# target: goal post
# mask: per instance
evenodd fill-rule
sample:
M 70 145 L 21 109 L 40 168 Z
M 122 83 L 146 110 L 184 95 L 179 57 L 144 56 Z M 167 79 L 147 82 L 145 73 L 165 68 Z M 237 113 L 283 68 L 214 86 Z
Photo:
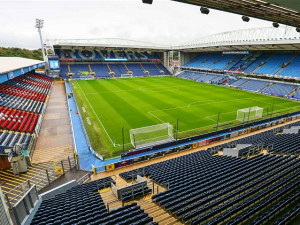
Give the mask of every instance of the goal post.
M 263 108 L 256 106 L 252 107 L 242 109 L 238 109 L 237 112 L 237 116 L 236 120 L 237 120 L 244 123 L 244 122 L 254 120 L 261 118 L 262 118 L 263 114 Z
M 132 78 L 134 76 L 131 74 L 121 74 L 121 78 Z
M 130 136 L 131 144 L 136 148 L 140 148 L 150 146 L 167 142 L 174 140 L 174 137 L 173 126 L 168 123 L 164 123 L 162 124 L 161 124 L 150 126 L 133 129 L 130 130 Z

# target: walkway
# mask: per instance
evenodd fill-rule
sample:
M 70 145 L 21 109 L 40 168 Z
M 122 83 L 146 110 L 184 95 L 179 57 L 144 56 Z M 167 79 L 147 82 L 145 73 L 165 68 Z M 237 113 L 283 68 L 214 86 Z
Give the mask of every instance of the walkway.
M 68 113 L 68 109 L 65 90 L 65 86 L 63 81 L 55 81 L 53 87 L 44 118 L 40 132 L 33 155 L 32 159 L 33 163 L 43 162 L 50 161 L 55 161 L 63 159 L 72 154 L 73 152 L 71 133 Z

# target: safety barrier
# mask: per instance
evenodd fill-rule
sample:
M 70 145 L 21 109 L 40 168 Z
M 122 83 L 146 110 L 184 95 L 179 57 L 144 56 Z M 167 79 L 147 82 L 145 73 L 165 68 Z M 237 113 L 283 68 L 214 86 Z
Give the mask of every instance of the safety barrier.
M 5 198 L 7 205 L 10 209 L 17 203 L 32 186 L 33 185 L 35 185 L 37 190 L 39 191 L 50 184 L 68 171 L 76 167 L 76 162 L 74 158 L 74 155 L 70 155 L 67 159 L 65 159 L 55 162 L 53 166 L 49 166 L 26 181 L 5 193 Z

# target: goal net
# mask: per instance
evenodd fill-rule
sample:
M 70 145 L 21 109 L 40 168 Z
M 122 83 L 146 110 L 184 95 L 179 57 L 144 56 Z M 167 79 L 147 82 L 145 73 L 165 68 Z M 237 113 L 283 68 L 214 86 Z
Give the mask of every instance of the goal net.
M 246 108 L 242 109 L 238 109 L 237 112 L 237 120 L 241 122 L 244 122 L 254 120 L 261 118 L 262 118 L 263 112 L 263 108 L 256 106 L 254 107 Z
M 164 124 L 159 124 L 157 125 L 139 128 L 130 130 L 130 136 L 131 144 L 136 148 L 151 146 L 162 143 L 167 142 L 174 140 L 173 126 L 168 123 L 162 123 Z
M 134 76 L 131 74 L 121 74 L 121 78 L 132 78 Z

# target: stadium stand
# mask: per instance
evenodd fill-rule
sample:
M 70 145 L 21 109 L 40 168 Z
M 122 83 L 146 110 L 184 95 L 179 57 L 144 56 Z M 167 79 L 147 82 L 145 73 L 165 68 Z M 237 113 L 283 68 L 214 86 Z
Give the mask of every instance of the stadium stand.
M 155 66 L 155 64 L 142 63 L 143 68 L 147 71 L 149 71 L 149 73 L 152 77 L 153 76 L 161 75 L 160 70 L 159 71 L 158 67 Z
M 259 91 L 266 87 L 266 86 L 270 84 L 269 82 L 259 81 L 261 80 L 250 80 L 250 81 L 243 84 L 239 86 L 242 90 L 243 89 L 254 91 Z
M 103 78 L 107 78 L 112 76 L 110 75 L 109 74 L 109 70 L 106 64 L 93 64 L 89 65 L 91 66 L 92 71 L 96 73 L 95 77 Z
M 241 78 L 234 78 L 222 75 L 216 75 L 200 73 L 201 72 L 182 71 L 178 76 L 178 77 L 192 80 L 202 82 L 208 82 L 212 84 L 221 84 L 246 90 L 253 91 L 259 91 L 263 93 L 279 96 L 292 98 L 300 100 L 300 94 L 299 87 L 293 84 L 283 83 L 274 83 L 267 81 L 253 79 Z
M 194 153 L 147 166 L 140 170 L 135 170 L 122 173 L 119 175 L 128 181 L 135 178 L 136 174 L 143 176 L 148 176 L 159 184 L 169 186 L 169 190 L 153 195 L 152 200 L 162 208 L 181 220 L 183 223 L 198 224 L 205 222 L 209 224 L 217 224 L 227 220 L 227 224 L 238 224 L 248 220 L 250 216 L 268 207 L 273 204 L 275 199 L 284 199 L 290 203 L 290 199 L 288 194 L 297 195 L 298 192 L 293 192 L 295 188 L 299 188 L 300 182 L 297 178 L 300 174 L 300 159 L 296 156 L 257 155 L 251 158 L 241 158 L 222 156 L 217 155 L 213 156 L 207 150 Z M 239 213 L 238 217 L 231 216 Z M 254 202 L 260 203 L 253 205 Z
M 32 133 L 34 130 L 40 116 L 39 114 L 44 110 L 46 103 L 46 99 L 48 95 L 54 79 L 43 76 L 35 74 L 25 74 L 0 84 L 0 125 L 1 129 L 12 131 L 23 132 L 27 132 Z M 12 137 L 12 133 L 10 133 L 5 140 L 4 144 L 7 144 L 9 137 Z M 19 136 L 17 133 L 15 137 L 16 140 Z
M 300 134 L 282 134 L 283 128 L 282 126 L 281 129 L 277 130 L 272 130 L 264 132 L 244 138 L 235 141 L 229 142 L 221 146 L 221 148 L 230 147 L 236 147 L 237 144 L 251 144 L 255 146 L 261 145 L 262 147 L 266 147 L 271 146 L 270 153 L 294 155 L 294 154 L 299 155 L 300 153 L 300 149 L 299 140 Z M 295 122 L 285 127 L 289 128 L 293 126 L 299 126 L 300 122 Z
M 296 99 L 300 100 L 300 93 L 299 88 L 293 95 L 292 97 Z
M 220 56 L 219 54 L 213 53 L 211 54 L 209 54 L 208 57 L 205 62 L 204 62 L 197 67 L 201 68 L 210 68 L 213 64 L 219 60 Z
M 270 57 L 266 62 L 265 64 L 261 66 L 256 70 L 255 69 L 255 73 L 264 74 L 275 74 L 280 70 L 281 66 L 287 63 L 289 63 L 288 62 L 294 54 L 290 53 L 285 53 L 287 54 L 275 54 Z
M 223 55 L 217 62 L 210 67 L 211 69 L 222 70 L 227 64 L 233 60 L 235 56 L 233 55 Z
M 247 79 L 241 78 L 243 79 L 239 79 L 235 81 L 230 84 L 232 86 L 237 87 L 241 85 L 246 84 L 246 82 L 250 81 Z
M 106 207 L 101 196 L 98 191 L 110 186 L 111 183 L 116 183 L 109 177 L 76 186 L 68 190 L 64 193 L 58 194 L 54 197 L 43 201 L 31 223 L 32 225 L 51 224 L 61 224 L 65 225 L 70 224 L 76 224 L 80 225 L 91 224 L 121 224 L 119 225 L 133 224 L 137 225 L 148 224 L 152 222 L 153 218 L 148 216 L 140 206 L 135 202 L 119 208 L 109 211 Z
M 127 66 L 129 70 L 133 72 L 133 76 L 147 76 L 146 72 L 145 74 L 144 71 L 144 70 L 140 64 L 127 63 Z
M 289 77 L 299 77 L 299 69 L 300 57 L 298 54 L 290 53 L 252 53 L 248 55 L 240 55 L 232 54 L 224 55 L 221 53 L 201 53 L 195 57 L 184 65 L 183 67 L 189 67 L 205 69 L 220 70 L 239 71 L 247 73 L 252 73 L 274 75 L 279 75 Z
M 133 74 L 133 76 L 149 76 L 143 71 L 148 71 L 150 76 L 170 75 L 170 72 L 160 63 L 102 63 L 97 64 L 93 63 L 85 64 L 77 64 L 71 63 L 73 64 L 61 64 L 61 69 L 60 76 L 64 79 L 69 79 L 69 76 L 66 74 L 70 72 L 74 73 L 73 78 L 74 79 L 78 78 L 82 78 L 82 72 L 95 72 L 95 78 L 111 78 L 110 72 L 114 72 L 114 77 L 121 77 L 121 74 L 128 74 L 130 70 Z
M 271 85 L 261 92 L 275 95 L 283 96 L 286 96 L 292 93 L 293 91 L 296 87 L 295 85 L 279 83 L 275 83 L 274 85 Z
M 290 221 L 298 215 L 299 215 L 300 211 L 300 205 L 298 205 L 292 209 L 281 218 L 277 221 L 276 222 L 274 225 L 283 225 L 288 224 L 289 220 Z M 286 202 L 287 201 L 283 201 L 282 204 L 279 205 L 278 208 L 284 207 L 284 206 Z M 291 196 L 292 199 L 295 196 Z M 279 209 L 276 209 L 276 211 L 279 211 Z M 295 195 L 299 194 L 297 193 L 298 194 L 293 194 Z
M 224 70 L 229 70 L 233 71 L 238 70 L 238 69 L 240 65 L 240 60 L 242 60 L 244 56 L 242 55 L 236 55 L 232 60 L 228 62 L 228 63 L 224 68 Z
M 197 81 L 204 82 L 208 82 L 212 80 L 217 78 L 219 76 L 215 75 L 211 75 L 207 74 L 203 76 L 202 76 L 197 79 Z
M 299 65 L 300 60 L 300 56 L 298 53 L 289 64 L 284 68 L 282 68 L 282 70 L 277 74 L 279 75 L 291 77 L 299 77 L 300 75 L 300 63 Z
M 255 71 L 258 67 L 260 65 L 266 61 L 271 55 L 268 53 L 264 53 L 260 55 L 255 56 L 257 57 L 255 58 L 253 58 L 251 65 L 247 66 L 249 67 L 244 68 L 244 70 L 243 71 L 247 73 L 251 73 Z

